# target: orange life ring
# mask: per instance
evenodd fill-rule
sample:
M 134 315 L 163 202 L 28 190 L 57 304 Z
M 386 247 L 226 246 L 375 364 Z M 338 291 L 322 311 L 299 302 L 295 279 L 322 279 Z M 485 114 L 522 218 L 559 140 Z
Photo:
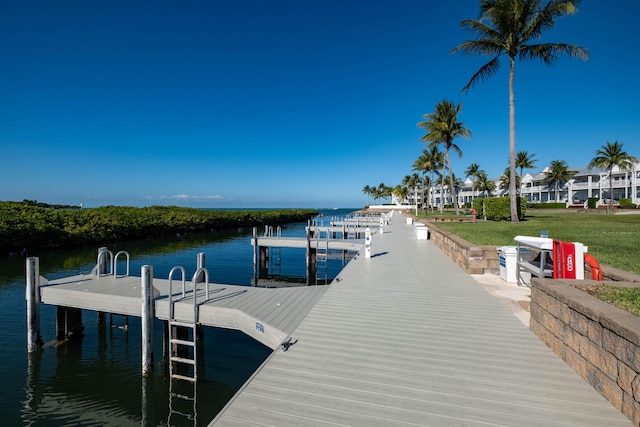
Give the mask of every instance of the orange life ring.
M 584 260 L 589 266 L 591 270 L 592 280 L 603 281 L 603 273 L 599 263 L 591 254 L 585 253 L 584 256 Z

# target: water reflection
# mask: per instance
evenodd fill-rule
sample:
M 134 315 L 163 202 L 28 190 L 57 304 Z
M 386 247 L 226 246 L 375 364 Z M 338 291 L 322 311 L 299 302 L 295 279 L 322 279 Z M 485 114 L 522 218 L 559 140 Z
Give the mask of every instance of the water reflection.
M 139 324 L 133 325 L 135 319 L 131 319 L 132 324 L 129 332 L 106 324 L 89 326 L 82 341 L 69 341 L 28 354 L 27 379 L 21 414 L 22 424 L 55 426 L 76 425 L 163 425 L 186 426 L 207 425 L 244 382 L 272 351 L 239 332 L 205 327 L 204 339 L 199 346 L 199 379 L 197 385 L 181 381 L 169 381 L 166 361 L 159 356 L 153 374 L 145 378 L 141 377 Z M 86 311 L 85 319 L 92 319 L 95 312 Z M 163 331 L 161 322 L 153 329 Z M 202 398 L 196 399 L 197 391 Z M 162 354 L 159 347 L 156 354 Z

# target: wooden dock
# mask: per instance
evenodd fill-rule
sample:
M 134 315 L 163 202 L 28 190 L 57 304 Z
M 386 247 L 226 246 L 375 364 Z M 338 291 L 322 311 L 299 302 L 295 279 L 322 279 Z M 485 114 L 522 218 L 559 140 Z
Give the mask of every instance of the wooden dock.
M 631 422 L 618 411 L 548 348 L 497 300 L 486 292 L 472 277 L 465 273 L 429 241 L 417 240 L 411 228 L 399 214 L 386 231 L 372 239 L 372 258 L 359 255 L 348 264 L 292 334 L 297 342 L 286 351 L 276 351 L 214 420 L 212 426 L 382 426 L 588 426 L 601 427 L 632 426 Z

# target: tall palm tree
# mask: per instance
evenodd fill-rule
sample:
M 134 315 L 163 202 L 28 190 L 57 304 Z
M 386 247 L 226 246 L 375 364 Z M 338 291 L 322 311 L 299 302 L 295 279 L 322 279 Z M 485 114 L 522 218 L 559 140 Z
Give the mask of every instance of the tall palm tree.
M 539 39 L 543 32 L 554 27 L 556 18 L 577 13 L 578 0 L 549 0 L 544 6 L 541 0 L 480 0 L 480 20 L 464 20 L 460 24 L 478 37 L 474 40 L 469 40 L 454 48 L 452 52 L 460 51 L 464 54 L 489 55 L 492 59 L 478 70 L 463 89 L 465 93 L 475 84 L 494 75 L 498 70 L 500 57 L 504 55 L 509 56 L 509 137 L 510 197 L 511 221 L 515 223 L 519 222 L 517 210 L 516 179 L 515 100 L 514 89 L 515 59 L 526 60 L 540 60 L 550 66 L 560 54 L 565 53 L 572 57 L 588 58 L 588 53 L 585 48 L 563 43 L 552 43 L 530 44 L 530 42 Z
M 511 177 L 510 171 L 510 167 L 507 167 L 499 179 L 500 183 L 500 188 L 503 189 L 510 189 Z M 518 175 L 515 176 L 516 183 L 516 187 L 520 187 L 520 180 Z
M 523 169 L 533 169 L 537 160 L 534 153 L 529 154 L 527 151 L 519 151 L 516 156 L 515 164 L 520 170 L 519 176 L 521 184 L 522 182 Z M 520 188 L 519 184 L 517 188 Z
M 472 163 L 465 171 L 465 176 L 467 177 L 471 177 L 473 182 L 472 187 L 472 201 L 474 198 L 474 186 L 475 182 L 479 176 L 479 174 L 481 171 L 480 166 L 476 163 Z
M 406 175 L 403 179 L 401 184 L 407 187 L 410 193 L 408 194 L 413 194 L 415 203 L 415 211 L 417 217 L 418 204 L 417 189 L 421 187 L 421 180 L 418 174 L 416 173 L 410 175 Z
M 588 166 L 589 169 L 594 167 L 607 170 L 609 174 L 609 211 L 610 213 L 613 205 L 613 189 L 612 170 L 614 166 L 617 166 L 620 170 L 625 171 L 631 170 L 633 163 L 637 160 L 622 149 L 623 144 L 616 141 L 613 144 L 608 141 L 600 149 L 596 150 L 596 155 L 591 161 Z
M 374 200 L 376 200 L 380 198 L 387 198 L 391 196 L 392 192 L 392 187 L 387 187 L 384 183 L 380 183 L 377 187 L 373 187 L 372 192 L 372 194 L 374 198 Z
M 471 132 L 466 128 L 462 122 L 458 121 L 458 115 L 462 108 L 462 104 L 457 105 L 453 102 L 444 99 L 436 104 L 434 112 L 429 114 L 424 114 L 426 120 L 418 123 L 418 126 L 428 132 L 422 137 L 422 141 L 428 142 L 430 147 L 436 147 L 442 143 L 445 163 L 449 171 L 450 184 L 450 188 L 455 209 L 457 215 L 459 215 L 459 209 L 456 201 L 454 184 L 449 151 L 453 150 L 462 158 L 462 152 L 458 146 L 453 142 L 456 137 L 467 138 L 471 136 Z M 442 183 L 442 189 L 444 189 L 444 168 L 443 166 Z M 441 213 L 444 208 L 444 203 L 441 203 Z
M 432 187 L 436 180 L 436 176 L 440 174 L 439 170 L 441 169 L 444 163 L 444 157 L 443 153 L 439 151 L 437 146 L 434 146 L 424 149 L 420 157 L 414 161 L 413 170 L 421 171 L 423 174 L 424 186 L 427 190 L 427 203 L 431 206 L 433 206 L 432 199 Z M 428 180 L 426 174 L 429 173 L 429 178 Z
M 406 200 L 409 194 L 409 190 L 407 186 L 401 185 L 397 185 L 391 190 L 391 194 L 395 196 L 399 200 L 401 204 Z
M 364 186 L 362 192 L 368 196 L 368 205 L 370 205 L 370 201 L 369 197 L 371 196 L 373 192 L 371 187 L 369 185 L 365 185 L 365 188 Z
M 559 184 L 568 182 L 571 178 L 573 176 L 573 172 L 569 171 L 567 163 L 563 160 L 555 160 L 551 162 L 548 170 L 545 173 L 545 177 L 544 182 L 550 185 L 554 183 L 555 195 L 555 201 L 558 202 L 559 196 Z
M 496 186 L 495 181 L 488 179 L 486 172 L 484 170 L 480 170 L 477 179 L 474 183 L 474 187 L 473 189 L 485 194 L 485 196 L 491 195 L 491 192 L 495 190 Z

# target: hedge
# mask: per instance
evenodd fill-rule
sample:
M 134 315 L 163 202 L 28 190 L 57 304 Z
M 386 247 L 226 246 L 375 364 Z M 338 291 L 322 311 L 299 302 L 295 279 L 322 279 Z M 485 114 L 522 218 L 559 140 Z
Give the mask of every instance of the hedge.
M 510 197 L 495 197 L 493 198 L 478 198 L 473 201 L 473 207 L 476 211 L 479 218 L 483 217 L 484 214 L 487 220 L 498 221 L 504 220 L 507 221 L 511 220 Z M 523 220 L 526 213 L 526 199 L 521 197 L 517 197 L 518 208 L 518 216 L 520 220 Z

